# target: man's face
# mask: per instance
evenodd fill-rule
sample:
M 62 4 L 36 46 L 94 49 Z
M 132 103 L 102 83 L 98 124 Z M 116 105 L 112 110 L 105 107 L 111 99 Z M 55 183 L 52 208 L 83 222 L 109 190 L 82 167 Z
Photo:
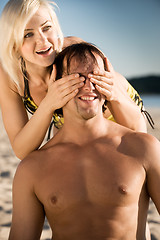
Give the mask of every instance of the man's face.
M 66 104 L 65 109 L 67 108 L 68 110 L 73 111 L 73 110 L 77 112 L 79 116 L 86 120 L 95 117 L 98 113 L 102 111 L 102 106 L 105 100 L 105 99 L 104 95 L 100 94 L 88 77 L 88 73 L 92 73 L 96 70 L 100 70 L 104 71 L 104 64 L 102 58 L 96 54 L 94 54 L 96 58 L 97 62 L 97 64 L 96 65 L 90 55 L 89 57 L 88 55 L 87 62 L 82 62 L 77 58 L 79 57 L 73 57 L 70 63 L 70 68 L 68 72 L 68 74 L 79 73 L 79 75 L 85 77 L 84 86 L 80 88 L 78 94 Z M 64 62 L 64 67 L 66 70 L 66 62 Z M 63 75 L 64 76 L 66 75 L 65 71 Z

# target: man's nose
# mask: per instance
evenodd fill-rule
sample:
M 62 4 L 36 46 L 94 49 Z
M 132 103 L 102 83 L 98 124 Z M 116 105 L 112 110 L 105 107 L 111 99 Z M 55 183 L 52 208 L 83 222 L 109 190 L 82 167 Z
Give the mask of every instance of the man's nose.
M 87 78 L 84 83 L 83 89 L 87 90 L 88 91 L 95 90 L 95 86 L 94 85 L 89 79 L 90 78 Z

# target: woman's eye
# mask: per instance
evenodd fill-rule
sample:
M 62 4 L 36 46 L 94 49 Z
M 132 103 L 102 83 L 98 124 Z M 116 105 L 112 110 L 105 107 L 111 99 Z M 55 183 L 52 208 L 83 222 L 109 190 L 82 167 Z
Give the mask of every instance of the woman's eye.
M 33 36 L 33 33 L 30 32 L 28 33 L 23 37 L 25 38 L 29 38 Z
M 43 31 L 47 31 L 51 29 L 52 26 L 48 25 L 50 26 L 45 26 L 43 29 Z

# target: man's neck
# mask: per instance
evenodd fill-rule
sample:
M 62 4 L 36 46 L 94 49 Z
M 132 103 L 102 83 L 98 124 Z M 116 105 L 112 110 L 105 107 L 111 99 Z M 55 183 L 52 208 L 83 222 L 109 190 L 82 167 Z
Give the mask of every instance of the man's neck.
M 108 131 L 108 126 L 107 122 L 109 122 L 103 116 L 97 116 L 91 119 L 87 120 L 77 119 L 73 121 L 67 121 L 67 119 L 65 119 L 65 122 L 63 127 L 61 130 L 60 135 L 63 142 L 72 142 L 81 145 L 94 140 L 98 138 L 102 137 L 106 135 Z

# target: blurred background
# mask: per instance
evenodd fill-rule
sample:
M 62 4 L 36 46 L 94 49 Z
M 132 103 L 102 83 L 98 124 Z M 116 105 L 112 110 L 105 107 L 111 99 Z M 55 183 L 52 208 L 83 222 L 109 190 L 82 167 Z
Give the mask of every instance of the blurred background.
M 154 99 L 153 94 L 160 94 L 160 0 L 120 0 L 122 1 L 116 0 L 83 0 L 79 1 L 71 0 L 55 0 L 58 6 L 56 11 L 64 36 L 77 36 L 89 42 L 96 44 L 105 54 L 109 59 L 116 71 L 117 71 L 124 75 L 141 94 L 152 94 L 151 98 L 144 99 L 147 103 L 153 101 L 160 106 L 160 99 L 157 95 Z M 0 14 L 7 1 L 7 0 L 0 1 Z
M 145 108 L 149 111 L 153 118 L 155 123 L 155 130 L 148 126 L 148 132 L 156 137 L 160 140 L 160 0 L 91 0 L 55 0 L 59 8 L 55 8 L 64 36 L 76 36 L 95 44 L 102 50 L 109 59 L 115 70 L 119 72 L 127 78 L 140 94 L 144 102 Z M 15 157 L 12 151 L 7 137 L 3 127 L 1 116 L 0 117 L 0 161 L 2 172 L 0 180 L 0 216 L 0 240 L 6 240 L 9 230 L 11 219 L 12 208 L 11 195 L 12 178 L 16 167 L 19 161 Z M 159 216 L 152 202 L 151 201 L 148 219 L 152 235 L 152 240 L 160 240 L 160 223 Z M 45 224 L 42 239 L 50 239 L 49 227 Z M 0 0 L 0 15 L 4 6 L 8 0 Z

